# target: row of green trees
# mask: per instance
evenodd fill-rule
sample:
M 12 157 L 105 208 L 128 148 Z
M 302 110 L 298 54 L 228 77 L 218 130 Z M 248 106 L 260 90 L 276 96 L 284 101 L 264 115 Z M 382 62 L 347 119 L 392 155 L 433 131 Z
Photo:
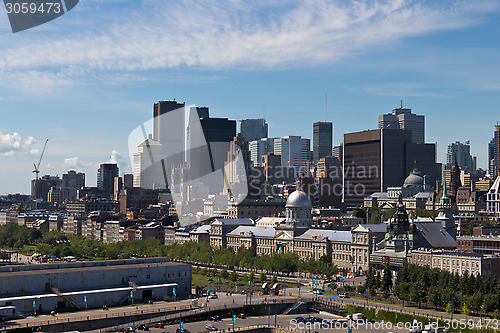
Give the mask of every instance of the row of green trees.
M 290 252 L 282 254 L 281 253 L 270 255 L 256 255 L 255 250 L 251 249 L 243 250 L 235 252 L 227 248 L 216 249 L 211 247 L 208 243 L 203 243 L 185 242 L 187 243 L 167 246 L 167 251 L 166 255 L 171 258 L 195 261 L 195 262 L 210 263 L 217 265 L 222 265 L 235 266 L 252 269 L 256 269 L 281 272 L 289 273 L 294 272 L 306 272 L 318 274 L 332 275 L 338 272 L 337 267 L 333 265 L 331 256 L 324 256 L 317 261 L 311 258 L 304 260 L 299 258 L 297 254 Z
M 26 245 L 33 244 L 39 242 L 42 238 L 42 233 L 39 229 L 30 228 L 12 223 L 5 224 L 7 225 L 0 226 L 0 247 L 5 248 L 22 248 Z
M 337 267 L 333 265 L 331 256 L 325 256 L 318 260 L 310 259 L 302 260 L 294 253 L 267 255 L 256 255 L 255 250 L 243 250 L 236 252 L 227 248 L 217 249 L 213 248 L 206 242 L 197 243 L 191 242 L 166 246 L 156 239 L 150 238 L 144 240 L 126 241 L 106 244 L 98 240 L 86 239 L 73 235 L 68 236 L 56 231 L 42 232 L 36 229 L 11 223 L 0 227 L 0 246 L 4 248 L 17 248 L 21 249 L 26 245 L 32 245 L 36 247 L 36 252 L 41 254 L 59 258 L 72 255 L 78 259 L 122 259 L 140 256 L 146 256 L 150 257 L 165 256 L 170 258 L 188 260 L 219 265 L 237 266 L 252 269 L 257 269 L 289 273 L 298 271 L 319 274 L 331 275 L 337 273 Z M 54 240 L 64 240 L 64 242 L 58 242 Z
M 370 296 L 376 296 L 379 291 L 383 292 L 384 297 L 387 298 L 393 286 L 393 282 L 392 273 L 389 267 L 385 267 L 382 274 L 372 268 L 368 270 L 364 286 L 359 286 L 358 291 L 362 293 L 366 291 L 370 292 Z
M 393 285 L 393 281 L 389 268 L 384 269 L 382 274 L 376 273 L 372 270 L 369 271 L 364 287 L 373 295 L 382 292 L 387 296 L 390 291 L 401 300 L 411 301 L 419 304 L 425 302 L 433 305 L 437 308 L 445 308 L 449 313 L 459 308 L 465 315 L 472 311 L 477 313 L 484 312 L 492 312 L 498 317 L 500 306 L 500 282 L 496 276 L 491 275 L 485 278 L 468 274 L 467 272 L 461 276 L 457 273 L 451 273 L 447 271 L 411 264 L 406 264 L 399 271 Z

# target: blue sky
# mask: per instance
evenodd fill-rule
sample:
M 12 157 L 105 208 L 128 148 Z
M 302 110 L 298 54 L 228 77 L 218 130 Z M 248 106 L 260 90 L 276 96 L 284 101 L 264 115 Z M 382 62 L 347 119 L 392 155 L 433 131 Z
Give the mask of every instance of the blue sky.
M 170 99 L 210 107 L 212 115 L 238 119 L 262 117 L 264 110 L 269 123 L 271 136 L 300 135 L 311 138 L 312 122 L 325 120 L 325 95 L 328 95 L 327 119 L 334 122 L 335 145 L 341 142 L 343 133 L 376 128 L 378 115 L 398 106 L 401 100 L 417 114 L 426 114 L 426 141 L 438 143 L 438 161 L 444 161 L 447 143 L 470 140 L 473 154 L 478 156 L 479 167 L 487 167 L 487 145 L 493 134 L 493 126 L 500 118 L 500 0 L 417 1 L 401 0 L 315 1 L 248 1 L 81 0 L 78 6 L 64 16 L 36 28 L 13 34 L 4 10 L 0 14 L 0 193 L 29 192 L 33 167 L 47 137 L 50 141 L 41 166 L 42 174 L 61 174 L 71 169 L 87 172 L 87 184 L 94 187 L 98 163 L 118 161 L 122 172 L 131 172 L 127 138 L 134 128 L 151 117 L 154 101 Z

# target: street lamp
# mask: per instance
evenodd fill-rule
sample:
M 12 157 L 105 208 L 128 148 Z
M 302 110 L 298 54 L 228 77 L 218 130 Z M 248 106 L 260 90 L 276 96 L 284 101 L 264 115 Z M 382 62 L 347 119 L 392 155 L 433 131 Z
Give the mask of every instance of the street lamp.
M 230 312 L 232 315 L 232 329 L 234 333 L 234 328 L 236 317 L 233 310 L 230 310 Z

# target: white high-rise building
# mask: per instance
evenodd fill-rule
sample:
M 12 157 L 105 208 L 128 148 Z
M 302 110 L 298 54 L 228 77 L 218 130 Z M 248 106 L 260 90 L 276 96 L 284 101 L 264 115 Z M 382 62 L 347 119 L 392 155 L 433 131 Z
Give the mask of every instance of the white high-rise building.
M 379 129 L 395 129 L 412 130 L 412 143 L 425 143 L 425 116 L 413 114 L 410 109 L 404 108 L 401 104 L 401 107 L 393 109 L 391 113 L 387 114 L 379 115 Z
M 310 148 L 310 139 L 303 138 L 300 136 L 286 136 L 282 138 L 278 138 L 274 139 L 274 155 L 281 155 L 281 165 L 285 167 L 291 167 L 295 168 L 296 177 L 300 170 L 306 166 L 310 160 L 311 155 Z
M 149 189 L 165 189 L 167 180 L 165 176 L 161 160 L 157 158 L 163 155 L 163 146 L 160 144 L 149 135 L 148 139 L 146 140 L 138 146 L 138 152 L 134 154 L 133 177 L 133 186 Z
M 263 138 L 259 140 L 250 141 L 249 144 L 250 158 L 252 162 L 255 167 L 260 167 L 262 163 L 262 156 L 270 153 L 274 153 L 274 142 L 275 138 Z
M 500 176 L 498 176 L 495 181 L 491 188 L 489 190 L 487 194 L 487 211 L 494 213 L 497 218 L 500 217 Z

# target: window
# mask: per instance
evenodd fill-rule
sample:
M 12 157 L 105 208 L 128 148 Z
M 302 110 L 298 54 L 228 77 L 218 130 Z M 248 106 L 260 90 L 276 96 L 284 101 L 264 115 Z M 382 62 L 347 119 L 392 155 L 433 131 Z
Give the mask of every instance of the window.
M 147 274 L 147 279 L 150 279 L 150 274 Z

